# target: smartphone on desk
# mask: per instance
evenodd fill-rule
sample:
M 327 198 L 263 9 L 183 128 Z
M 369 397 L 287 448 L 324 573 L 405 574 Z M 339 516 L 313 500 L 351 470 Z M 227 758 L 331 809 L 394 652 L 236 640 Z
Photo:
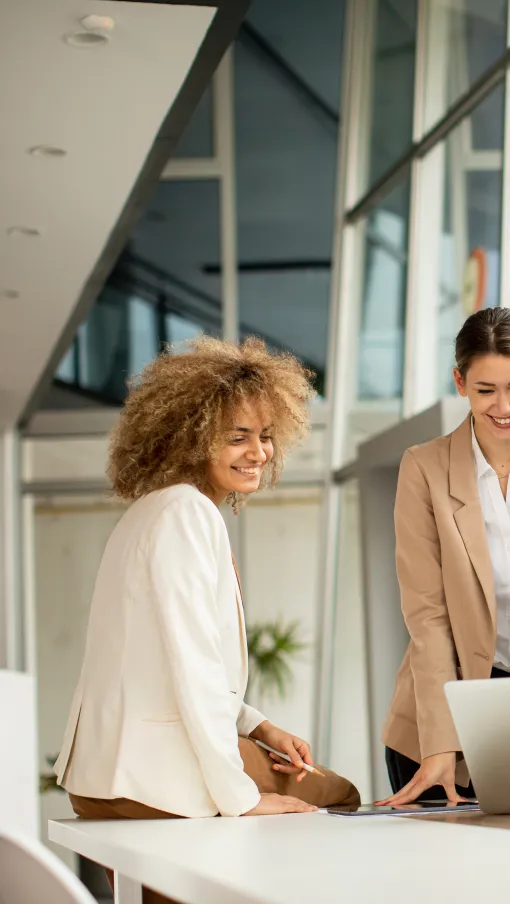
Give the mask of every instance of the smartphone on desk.
M 361 805 L 357 807 L 348 807 L 336 806 L 325 808 L 324 812 L 334 816 L 356 816 L 421 815 L 435 813 L 450 813 L 462 811 L 480 811 L 480 807 L 477 801 L 472 799 L 456 803 L 448 801 L 440 800 L 417 802 L 398 807 L 390 806 L 376 806 L 372 804 Z

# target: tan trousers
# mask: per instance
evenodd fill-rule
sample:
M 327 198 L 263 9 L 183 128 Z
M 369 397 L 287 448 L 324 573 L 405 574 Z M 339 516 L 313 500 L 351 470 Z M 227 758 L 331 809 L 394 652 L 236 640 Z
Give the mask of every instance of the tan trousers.
M 289 776 L 272 770 L 272 761 L 264 750 L 251 739 L 239 738 L 239 749 L 243 760 L 245 772 L 255 781 L 261 793 L 276 793 L 293 796 L 319 807 L 330 806 L 335 804 L 356 805 L 360 803 L 359 793 L 352 783 L 330 770 L 320 766 L 326 777 L 309 774 L 302 783 L 297 783 L 295 776 Z M 180 818 L 174 815 L 128 799 L 107 799 L 90 798 L 69 794 L 74 811 L 82 819 L 147 819 Z M 169 899 L 147 888 L 143 888 L 143 904 L 177 904 Z M 107 869 L 109 883 L 113 889 L 113 872 Z

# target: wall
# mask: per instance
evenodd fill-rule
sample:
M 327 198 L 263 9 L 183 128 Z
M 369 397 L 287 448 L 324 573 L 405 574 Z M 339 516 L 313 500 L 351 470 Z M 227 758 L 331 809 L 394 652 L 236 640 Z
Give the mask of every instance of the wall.
M 251 702 L 265 713 L 271 721 L 307 739 L 311 739 L 312 731 L 314 696 L 314 656 L 317 614 L 319 543 L 321 523 L 321 491 L 314 486 L 278 490 L 251 500 L 242 514 L 241 534 L 242 538 L 243 586 L 248 624 L 271 622 L 281 618 L 282 623 L 298 621 L 300 638 L 308 647 L 291 662 L 292 677 L 287 695 L 281 700 L 276 694 L 261 696 L 255 685 L 250 697 Z
M 0 825 L 36 837 L 38 833 L 38 813 L 36 787 L 35 685 L 33 676 L 9 670 L 0 670 L 0 719 L 1 731 L 0 754 Z
M 369 721 L 365 621 L 362 573 L 362 542 L 359 481 L 354 478 L 341 487 L 338 545 L 336 608 L 332 638 L 331 697 L 331 708 L 329 728 L 329 765 L 338 772 L 349 777 L 357 785 L 363 802 L 373 801 L 369 749 Z
M 39 769 L 47 774 L 52 771 L 45 758 L 58 755 L 74 690 L 78 680 L 83 654 L 90 602 L 97 570 L 106 541 L 122 510 L 122 506 L 109 504 L 104 498 L 91 496 L 87 498 L 50 497 L 36 504 L 34 534 L 36 585 L 37 668 L 38 684 L 37 701 L 39 736 Z M 41 830 L 43 840 L 47 842 L 47 819 L 66 818 L 73 815 L 67 796 L 62 791 L 50 791 L 41 797 Z M 55 852 L 73 866 L 75 855 L 49 843 Z

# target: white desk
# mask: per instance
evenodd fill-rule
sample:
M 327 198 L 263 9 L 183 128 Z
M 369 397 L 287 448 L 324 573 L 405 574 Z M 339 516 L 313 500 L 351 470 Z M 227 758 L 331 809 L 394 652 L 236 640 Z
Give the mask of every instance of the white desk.
M 507 900 L 510 877 L 510 817 L 446 817 L 440 822 L 430 816 L 418 818 L 389 817 L 341 819 L 320 814 L 154 821 L 56 821 L 49 824 L 49 839 L 115 870 L 121 877 L 119 903 L 139 904 L 141 883 L 185 904 L 373 904 L 477 904 Z

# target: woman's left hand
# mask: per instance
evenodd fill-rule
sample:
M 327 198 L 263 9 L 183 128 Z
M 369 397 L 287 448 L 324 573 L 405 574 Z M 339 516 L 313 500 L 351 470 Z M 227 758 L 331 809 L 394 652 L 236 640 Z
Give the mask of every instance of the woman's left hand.
M 309 773 L 302 768 L 304 763 L 313 767 L 314 764 L 309 744 L 300 738 L 275 726 L 267 720 L 256 727 L 250 736 L 290 757 L 291 763 L 281 759 L 273 753 L 269 753 L 269 757 L 274 760 L 273 769 L 278 772 L 297 776 L 297 782 L 301 782 Z

